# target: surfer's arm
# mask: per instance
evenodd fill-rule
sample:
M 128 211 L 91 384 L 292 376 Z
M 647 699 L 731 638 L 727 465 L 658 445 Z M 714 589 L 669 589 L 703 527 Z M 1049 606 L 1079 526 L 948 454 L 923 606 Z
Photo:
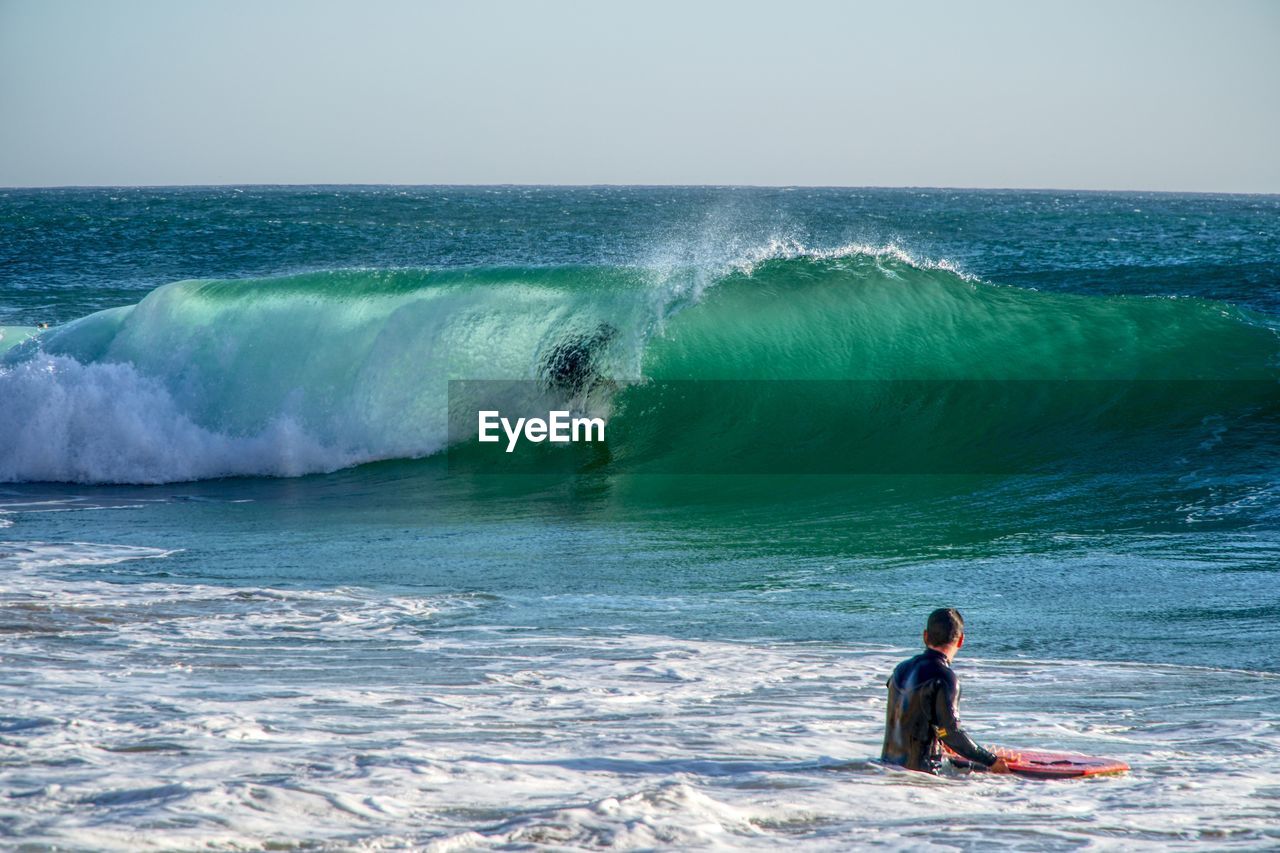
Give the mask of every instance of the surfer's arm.
M 997 762 L 997 756 L 974 741 L 962 728 L 959 719 L 958 711 L 959 689 L 955 678 L 951 677 L 939 681 L 935 696 L 934 719 L 934 729 L 939 739 L 958 755 L 989 768 Z

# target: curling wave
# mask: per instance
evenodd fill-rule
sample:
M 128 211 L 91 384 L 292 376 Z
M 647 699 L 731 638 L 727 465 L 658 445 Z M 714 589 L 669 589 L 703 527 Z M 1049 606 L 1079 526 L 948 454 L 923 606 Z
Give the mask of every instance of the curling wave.
M 599 383 L 620 390 L 613 417 L 633 433 L 733 410 L 732 401 L 681 402 L 645 392 L 644 380 L 1276 380 L 1280 344 L 1266 319 L 1226 304 L 1194 300 L 1048 294 L 976 281 L 941 263 L 918 263 L 894 247 L 816 252 L 779 244 L 713 274 L 695 268 L 662 272 L 635 268 L 518 268 L 444 271 L 347 269 L 266 279 L 178 282 L 158 288 L 135 305 L 98 312 L 15 345 L 0 357 L 0 481 L 163 482 L 242 475 L 295 476 L 378 460 L 430 456 L 448 445 L 448 380 L 528 379 L 569 397 Z M 758 412 L 756 421 L 725 427 L 755 434 L 775 427 L 783 412 Z M 829 413 L 818 409 L 805 429 L 820 432 Z M 978 414 L 956 429 L 981 430 Z M 882 428 L 869 413 L 864 432 Z M 950 429 L 944 418 L 929 429 Z

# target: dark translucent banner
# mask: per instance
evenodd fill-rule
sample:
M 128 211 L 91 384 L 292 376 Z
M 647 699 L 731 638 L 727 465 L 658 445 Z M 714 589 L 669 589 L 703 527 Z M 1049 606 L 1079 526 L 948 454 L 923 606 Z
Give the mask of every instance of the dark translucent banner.
M 537 381 L 450 381 L 448 462 L 451 471 L 491 474 L 537 474 L 598 471 L 616 474 L 1005 474 L 1063 472 L 1090 473 L 1211 469 L 1223 473 L 1263 473 L 1280 469 L 1280 385 L 1271 380 L 903 380 L 751 381 L 697 380 L 600 383 L 571 398 Z

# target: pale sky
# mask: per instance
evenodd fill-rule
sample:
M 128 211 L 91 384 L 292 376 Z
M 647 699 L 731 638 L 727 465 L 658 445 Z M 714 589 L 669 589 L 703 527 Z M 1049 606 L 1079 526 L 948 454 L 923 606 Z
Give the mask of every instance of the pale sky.
M 374 183 L 709 184 L 1014 187 L 1280 192 L 1280 3 L 1275 0 L 1057 0 L 994 2 L 842 2 L 838 0 L 618 0 L 456 0 L 452 2 L 284 0 L 0 0 L 0 186 L 270 183 Z

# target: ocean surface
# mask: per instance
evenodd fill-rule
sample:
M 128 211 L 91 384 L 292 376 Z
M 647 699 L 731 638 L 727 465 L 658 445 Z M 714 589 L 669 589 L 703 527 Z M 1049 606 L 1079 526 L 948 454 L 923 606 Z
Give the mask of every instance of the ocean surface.
M 0 847 L 23 850 L 720 848 L 887 849 L 1260 848 L 1280 846 L 1280 197 L 1005 191 L 697 188 L 231 187 L 225 188 L 0 190 Z M 1129 762 L 1126 776 L 1057 783 L 984 776 L 925 777 L 877 765 L 887 673 L 917 648 L 926 613 L 947 604 L 965 612 L 969 638 L 957 662 L 967 728 L 981 742 L 1093 753 Z M 608 448 L 538 446 L 509 457 L 476 454 L 450 421 L 476 381 L 516 383 L 607 417 Z

